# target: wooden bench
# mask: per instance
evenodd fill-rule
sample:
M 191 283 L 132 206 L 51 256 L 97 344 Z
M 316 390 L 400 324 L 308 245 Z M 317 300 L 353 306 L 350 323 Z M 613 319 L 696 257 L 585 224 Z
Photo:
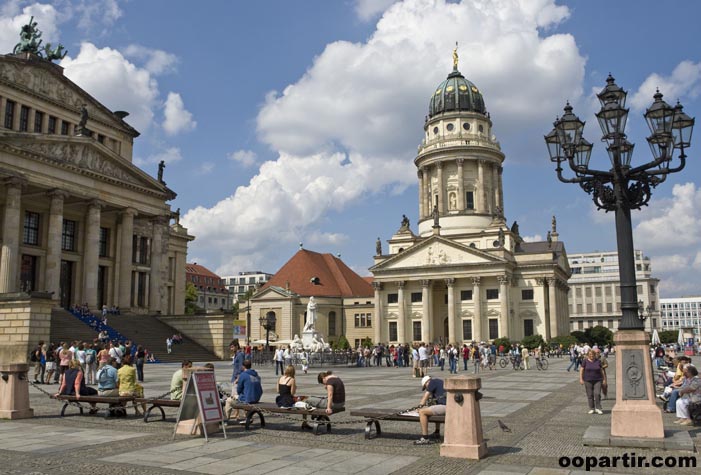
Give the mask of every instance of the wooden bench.
M 382 436 L 380 420 L 387 421 L 396 421 L 419 422 L 419 417 L 406 415 L 397 414 L 401 410 L 386 409 L 362 408 L 362 409 L 351 411 L 350 415 L 353 416 L 366 418 L 365 439 L 371 439 Z M 445 415 L 429 415 L 429 423 L 436 423 L 436 429 L 434 434 L 439 433 L 439 424 L 445 423 Z
M 162 421 L 166 420 L 165 419 L 165 413 L 162 407 L 169 407 L 176 408 L 180 406 L 181 400 L 162 399 L 144 398 L 136 398 L 134 403 L 141 404 L 145 404 L 149 406 L 144 412 L 143 422 L 147 423 L 151 413 L 154 409 L 158 409 L 161 413 Z
M 290 415 L 309 415 L 311 420 L 303 421 L 301 429 L 312 428 L 314 435 L 319 435 L 319 428 L 325 425 L 327 434 L 331 431 L 331 425 L 329 416 L 324 409 L 319 409 L 307 410 L 296 408 L 283 408 L 279 407 L 274 403 L 262 403 L 251 404 L 239 403 L 232 405 L 233 409 L 237 409 L 246 411 L 245 430 L 250 430 L 250 426 L 254 415 L 259 417 L 261 429 L 265 427 L 265 420 L 263 412 L 276 413 Z M 332 414 L 346 411 L 342 408 L 333 410 Z
M 135 402 L 135 398 L 130 396 L 126 397 L 116 396 L 112 397 L 102 396 L 81 396 L 79 400 L 74 396 L 61 395 L 56 397 L 56 399 L 64 402 L 60 416 L 64 418 L 67 407 L 74 405 L 78 407 L 80 411 L 80 415 L 83 415 L 85 406 L 82 403 L 89 404 L 93 403 L 98 405 L 103 404 L 108 404 L 108 410 L 105 417 L 110 417 L 113 411 L 113 406 L 118 405 L 122 406 L 126 410 L 128 402 Z

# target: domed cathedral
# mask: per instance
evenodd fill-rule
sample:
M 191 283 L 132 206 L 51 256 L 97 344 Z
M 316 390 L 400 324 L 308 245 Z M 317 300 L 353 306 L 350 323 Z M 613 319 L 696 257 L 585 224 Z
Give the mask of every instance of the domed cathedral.
M 417 168 L 419 193 L 418 230 L 415 234 L 408 218 L 404 215 L 400 227 L 389 240 L 386 253 L 378 237 L 373 268 L 376 323 L 373 329 L 375 341 L 398 343 L 416 341 L 459 344 L 505 337 L 516 340 L 538 333 L 547 340 L 570 332 L 567 296 L 570 271 L 564 246 L 559 237 L 554 216 L 545 242 L 524 242 L 519 233 L 518 222 L 508 226 L 505 218 L 502 173 L 505 157 L 492 130 L 492 122 L 480 89 L 458 71 L 457 48 L 453 53 L 453 71 L 432 92 L 424 127 L 424 136 L 414 162 Z

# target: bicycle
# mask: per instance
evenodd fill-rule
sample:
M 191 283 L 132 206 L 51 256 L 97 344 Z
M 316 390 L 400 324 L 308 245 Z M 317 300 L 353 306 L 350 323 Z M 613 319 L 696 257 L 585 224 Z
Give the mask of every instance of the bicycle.
M 542 370 L 544 371 L 548 369 L 548 365 L 549 365 L 548 361 L 544 357 L 540 357 L 535 359 L 536 365 L 537 370 Z
M 507 367 L 506 366 L 510 363 L 510 359 L 503 355 L 501 355 L 499 361 L 499 365 L 502 369 Z

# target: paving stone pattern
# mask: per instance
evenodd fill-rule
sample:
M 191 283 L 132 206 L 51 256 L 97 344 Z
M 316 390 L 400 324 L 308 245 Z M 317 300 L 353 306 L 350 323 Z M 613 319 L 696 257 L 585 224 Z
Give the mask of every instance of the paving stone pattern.
M 69 408 L 69 417 L 58 418 L 61 405 L 30 387 L 31 402 L 37 416 L 30 420 L 0 422 L 0 474 L 56 475 L 81 473 L 98 474 L 274 474 L 347 473 L 378 474 L 399 473 L 403 475 L 436 473 L 467 474 L 527 474 L 531 475 L 597 473 L 698 473 L 698 469 L 609 469 L 605 472 L 584 472 L 559 468 L 558 457 L 617 455 L 632 451 L 644 456 L 689 454 L 680 452 L 583 446 L 582 439 L 588 427 L 609 425 L 612 400 L 604 401 L 604 416 L 588 415 L 584 391 L 578 383 L 576 374 L 564 371 L 569 361 L 551 358 L 549 371 L 515 371 L 510 368 L 481 372 L 484 398 L 481 403 L 485 436 L 490 455 L 479 462 L 439 457 L 439 445 L 414 446 L 413 442 L 420 434 L 419 423 L 382 422 L 383 438 L 364 440 L 364 422 L 349 415 L 350 410 L 369 407 L 402 409 L 415 406 L 421 398 L 420 380 L 412 377 L 409 368 L 331 368 L 346 382 L 348 411 L 334 416 L 333 421 L 355 421 L 348 425 L 335 425 L 331 433 L 318 436 L 299 429 L 300 422 L 266 416 L 267 427 L 246 432 L 237 424 L 228 424 L 226 441 L 220 433 L 212 436 L 209 443 L 200 438 L 172 437 L 176 409 L 166 409 L 167 420 L 144 423 L 133 415 L 126 419 L 107 419 L 97 416 L 77 416 L 77 410 Z M 171 375 L 179 365 L 175 364 L 146 365 L 146 396 L 160 395 L 168 390 Z M 318 368 L 312 368 L 309 374 L 297 373 L 298 394 L 323 395 L 323 388 L 316 383 Z M 274 401 L 276 380 L 272 365 L 256 367 L 264 382 L 264 401 Z M 231 365 L 218 361 L 215 365 L 219 382 L 230 380 Z M 677 429 L 672 415 L 664 415 L 667 429 Z M 692 440 L 699 445 L 699 429 L 689 428 Z M 434 368 L 431 375 L 448 378 L 449 373 Z M 512 431 L 503 433 L 496 420 L 502 420 Z M 615 378 L 610 374 L 610 395 L 615 393 Z M 55 392 L 56 385 L 41 387 Z

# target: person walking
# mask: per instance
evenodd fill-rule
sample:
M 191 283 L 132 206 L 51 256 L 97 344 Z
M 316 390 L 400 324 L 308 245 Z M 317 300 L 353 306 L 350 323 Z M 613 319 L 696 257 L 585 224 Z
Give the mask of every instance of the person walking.
M 276 367 L 275 366 L 275 371 L 276 377 L 278 374 L 278 370 L 280 375 L 284 374 L 284 352 L 282 348 L 277 348 L 275 351 L 274 355 L 274 359 Z
M 171 354 L 172 350 L 172 340 L 169 336 L 166 340 L 167 353 L 170 354 Z
M 590 349 L 582 363 L 580 371 L 580 384 L 585 386 L 589 407 L 588 414 L 603 414 L 601 407 L 601 390 L 602 384 L 606 384 L 606 374 L 601 364 L 601 361 L 597 358 L 594 350 Z

